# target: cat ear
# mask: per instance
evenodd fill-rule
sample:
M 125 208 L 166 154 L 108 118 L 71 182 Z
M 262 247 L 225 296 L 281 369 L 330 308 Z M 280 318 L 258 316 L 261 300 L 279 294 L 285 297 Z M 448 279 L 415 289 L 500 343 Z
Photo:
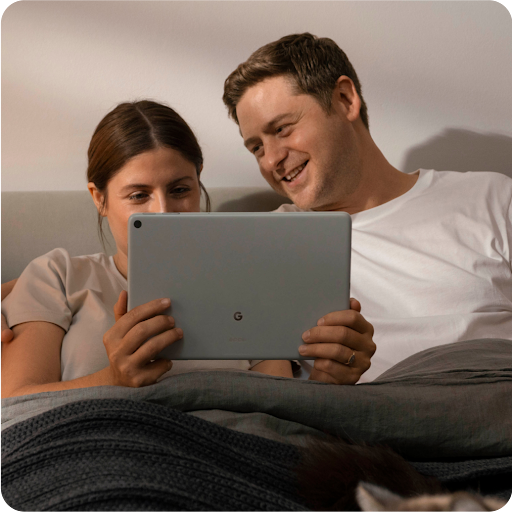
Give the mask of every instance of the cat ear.
M 362 511 L 380 511 L 393 510 L 397 503 L 403 500 L 403 498 L 385 488 L 365 482 L 360 482 L 356 489 L 356 499 L 358 504 Z
M 450 510 L 455 511 L 463 511 L 467 512 L 478 511 L 482 511 L 489 510 L 483 502 L 477 497 L 469 493 L 465 492 L 458 492 L 453 495 L 450 505 Z

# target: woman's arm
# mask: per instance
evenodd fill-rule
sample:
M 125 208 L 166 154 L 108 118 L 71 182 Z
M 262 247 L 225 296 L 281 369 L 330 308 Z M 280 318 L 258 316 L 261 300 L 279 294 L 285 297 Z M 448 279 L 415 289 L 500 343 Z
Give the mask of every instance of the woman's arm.
M 253 371 L 255 371 L 269 375 L 293 378 L 293 374 L 291 364 L 291 362 L 287 360 L 266 360 L 257 364 L 250 369 Z
M 12 331 L 8 326 L 5 318 L 3 314 L 1 316 L 1 342 L 9 342 L 14 339 L 14 335 Z M 11 292 L 18 279 L 14 279 L 6 283 L 1 284 L 1 300 L 3 301 Z
M 10 294 L 18 279 L 19 278 L 17 278 L 5 283 L 1 283 L 1 299 L 2 301 Z
M 19 324 L 13 328 L 16 338 L 16 343 L 2 345 L 1 378 L 2 398 L 35 393 L 110 384 L 110 375 L 108 368 L 85 377 L 68 381 L 61 382 L 61 361 L 60 354 L 64 331 L 61 327 L 51 323 L 38 321 Z

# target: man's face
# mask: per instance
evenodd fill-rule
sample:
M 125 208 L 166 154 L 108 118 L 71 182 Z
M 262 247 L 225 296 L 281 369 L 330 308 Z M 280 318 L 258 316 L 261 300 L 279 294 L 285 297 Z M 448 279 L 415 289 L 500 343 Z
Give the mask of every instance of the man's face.
M 248 89 L 243 95 L 236 108 L 241 134 L 248 149 L 255 155 L 262 175 L 274 190 L 292 200 L 300 209 L 335 210 L 344 208 L 348 197 L 355 189 L 358 182 L 360 163 L 358 156 L 356 136 L 351 123 L 346 117 L 346 110 L 343 102 L 336 100 L 334 94 L 332 113 L 327 114 L 314 97 L 304 94 L 296 94 L 287 78 L 279 75 L 265 80 Z

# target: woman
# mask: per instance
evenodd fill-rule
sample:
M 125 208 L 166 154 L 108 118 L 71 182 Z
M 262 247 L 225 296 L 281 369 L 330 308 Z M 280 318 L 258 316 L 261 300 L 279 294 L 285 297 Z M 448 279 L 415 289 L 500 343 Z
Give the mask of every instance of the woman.
M 170 108 L 150 101 L 120 104 L 101 121 L 93 134 L 88 153 L 88 188 L 98 210 L 99 228 L 102 238 L 101 223 L 103 217 L 107 217 L 118 250 L 112 258 L 103 253 L 71 258 L 65 249 L 56 249 L 30 263 L 2 307 L 15 335 L 14 343 L 4 343 L 2 349 L 2 397 L 102 385 L 142 386 L 154 383 L 166 373 L 180 373 L 200 368 L 211 369 L 226 368 L 252 370 L 273 375 L 292 377 L 290 361 L 174 361 L 155 359 L 163 348 L 182 338 L 183 332 L 175 326 L 174 318 L 161 314 L 169 307 L 170 298 L 162 298 L 137 307 L 127 313 L 127 225 L 130 214 L 143 212 L 200 211 L 201 189 L 205 192 L 209 210 L 209 199 L 199 179 L 203 164 L 202 153 L 195 136 L 183 119 Z

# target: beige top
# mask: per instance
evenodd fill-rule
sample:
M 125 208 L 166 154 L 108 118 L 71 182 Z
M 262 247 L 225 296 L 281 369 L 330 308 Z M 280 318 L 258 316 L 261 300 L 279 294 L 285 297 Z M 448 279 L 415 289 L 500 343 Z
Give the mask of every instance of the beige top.
M 2 303 L 2 313 L 6 316 L 9 327 L 28 321 L 44 321 L 53 323 L 63 328 L 65 332 L 61 352 L 61 368 L 62 380 L 70 380 L 94 373 L 108 366 L 109 362 L 103 343 L 103 336 L 115 323 L 113 308 L 122 290 L 127 290 L 127 280 L 120 274 L 112 258 L 102 253 L 75 257 L 71 257 L 65 249 L 55 249 L 31 262 L 23 272 L 11 294 Z M 238 360 L 175 360 L 172 368 L 165 376 L 199 370 L 226 369 L 237 370 L 248 370 L 260 361 Z

